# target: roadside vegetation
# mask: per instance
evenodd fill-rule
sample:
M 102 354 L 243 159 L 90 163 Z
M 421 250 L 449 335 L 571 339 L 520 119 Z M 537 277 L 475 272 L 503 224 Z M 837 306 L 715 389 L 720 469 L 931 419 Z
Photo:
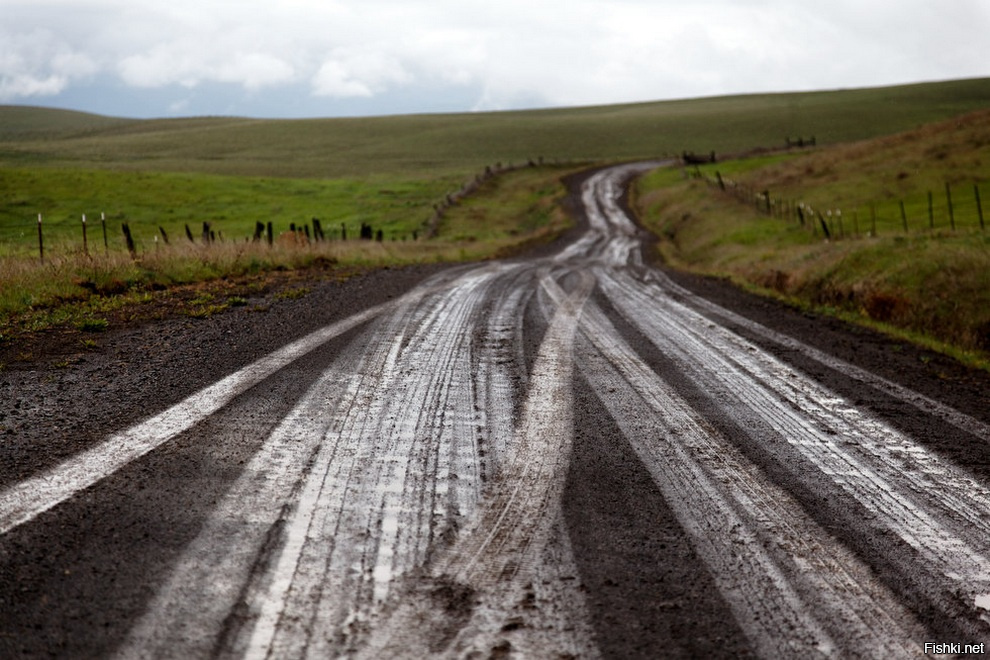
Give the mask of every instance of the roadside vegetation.
M 693 271 L 727 277 L 744 285 L 798 304 L 830 313 L 932 346 L 973 365 L 990 366 L 990 227 L 987 222 L 990 205 L 981 200 L 984 221 L 981 229 L 977 191 L 990 197 L 990 111 L 985 110 L 886 137 L 796 153 L 769 155 L 685 169 L 673 168 L 655 171 L 638 181 L 634 198 L 642 219 L 661 239 L 657 247 L 666 263 Z M 946 184 L 955 192 L 951 217 Z M 770 192 L 771 204 L 768 208 L 764 190 Z M 732 187 L 749 192 L 735 195 Z
M 431 202 L 444 199 L 438 186 L 391 183 L 387 190 L 374 183 L 341 181 L 315 182 L 286 181 L 281 189 L 275 182 L 209 175 L 207 185 L 197 176 L 170 175 L 148 176 L 154 183 L 126 189 L 155 221 L 133 223 L 136 251 L 129 253 L 119 232 L 121 219 L 108 218 L 111 237 L 105 247 L 99 213 L 88 224 L 88 251 L 82 250 L 81 221 L 45 224 L 46 246 L 44 260 L 38 256 L 36 243 L 27 249 L 0 251 L 0 343 L 17 335 L 60 326 L 92 331 L 91 319 L 147 317 L 156 306 L 203 319 L 230 306 L 225 300 L 268 289 L 275 280 L 283 286 L 301 278 L 342 278 L 373 268 L 432 263 L 470 261 L 513 254 L 528 246 L 552 240 L 572 224 L 557 202 L 565 194 L 559 180 L 574 167 L 543 166 L 506 171 L 482 183 L 472 196 L 448 207 L 436 220 L 437 237 L 423 238 L 436 212 Z M 317 241 L 310 224 L 292 231 L 284 219 L 272 239 L 253 240 L 254 224 L 264 217 L 251 207 L 290 198 L 295 187 L 322 188 L 340 202 L 336 209 L 354 209 L 354 214 L 333 217 L 323 222 L 325 237 Z M 192 241 L 186 237 L 183 219 L 169 221 L 157 216 L 154 202 L 172 193 L 168 182 L 198 183 L 183 187 L 183 192 L 198 201 L 182 208 L 218 208 L 218 214 L 208 216 L 216 237 L 207 242 L 198 224 Z M 231 207 L 209 195 L 209 184 L 226 188 Z M 371 238 L 360 239 L 361 223 L 373 228 Z M 230 208 L 243 209 L 246 218 L 231 218 Z M 21 230 L 35 240 L 36 224 Z M 167 227 L 168 243 L 158 227 Z M 79 191 L 92 191 L 96 186 L 81 186 Z M 249 199 L 235 199 L 240 189 Z M 95 178 L 102 181 L 106 175 L 97 171 Z
M 873 89 L 789 94 L 760 94 L 666 102 L 516 112 L 302 120 L 264 120 L 225 117 L 137 120 L 46 109 L 0 106 L 0 342 L 27 331 L 61 326 L 97 334 L 108 318 L 118 319 L 179 300 L 184 314 L 209 315 L 231 306 L 272 279 L 290 283 L 298 277 L 344 277 L 363 269 L 394 265 L 472 260 L 508 255 L 530 245 L 551 240 L 569 226 L 557 202 L 565 193 L 561 177 L 584 167 L 623 160 L 673 157 L 685 152 L 726 154 L 778 149 L 789 138 L 814 136 L 817 146 L 836 145 L 915 128 L 990 105 L 990 78 Z M 680 203 L 688 214 L 706 217 L 705 204 L 722 204 L 699 182 L 680 183 L 678 172 L 662 171 L 644 180 L 641 197 L 658 228 L 669 233 L 669 211 Z M 786 170 L 767 181 L 775 189 L 809 196 L 847 176 L 837 163 L 823 164 L 789 188 Z M 672 262 L 728 273 L 722 261 L 705 265 L 680 233 L 678 250 L 665 249 Z M 784 238 L 761 217 L 755 220 L 774 241 L 815 242 L 805 235 Z M 726 234 L 721 250 L 735 250 L 739 264 L 757 259 Z M 923 180 L 913 169 L 897 185 Z M 129 251 L 121 228 L 127 223 L 134 245 Z M 325 240 L 317 240 L 314 218 L 319 221 Z M 361 226 L 370 229 L 371 240 L 360 240 Z M 44 257 L 37 233 L 41 213 Z M 501 173 L 478 180 L 486 168 Z M 762 161 L 740 161 L 744 169 Z M 660 189 L 673 181 L 683 188 Z M 711 251 L 702 241 L 695 252 Z M 84 245 L 82 215 L 87 219 Z

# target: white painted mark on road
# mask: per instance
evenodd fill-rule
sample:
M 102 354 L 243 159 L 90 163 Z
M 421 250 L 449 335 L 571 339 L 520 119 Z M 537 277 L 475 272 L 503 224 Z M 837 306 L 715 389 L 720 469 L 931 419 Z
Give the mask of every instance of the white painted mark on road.
M 236 397 L 296 360 L 336 337 L 400 305 L 423 297 L 429 290 L 425 285 L 400 298 L 368 309 L 341 321 L 327 326 L 291 343 L 190 396 L 170 408 L 110 437 L 102 442 L 33 477 L 0 491 L 0 534 L 5 533 L 56 506 L 152 451 L 224 407 Z

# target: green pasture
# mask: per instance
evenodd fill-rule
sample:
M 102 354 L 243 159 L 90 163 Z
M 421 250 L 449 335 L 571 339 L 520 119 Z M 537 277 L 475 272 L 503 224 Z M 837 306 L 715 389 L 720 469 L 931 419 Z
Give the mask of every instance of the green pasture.
M 159 228 L 163 228 L 170 241 L 186 241 L 186 224 L 198 239 L 205 221 L 225 240 L 245 240 L 253 235 L 256 222 L 272 223 L 275 235 L 289 231 L 290 225 L 309 225 L 317 217 L 328 237 L 340 238 L 343 224 L 349 237 L 357 238 L 362 222 L 382 230 L 386 240 L 406 240 L 423 231 L 423 225 L 433 213 L 433 205 L 461 183 L 450 176 L 418 179 L 387 177 L 304 179 L 161 172 L 120 171 L 84 168 L 0 167 L 0 254 L 38 254 L 37 215 L 41 212 L 45 245 L 53 253 L 83 249 L 82 216 L 86 214 L 89 248 L 104 250 L 101 219 L 105 215 L 111 250 L 124 249 L 120 223 L 128 222 L 140 250 L 150 249 L 156 240 L 163 241 Z
M 990 109 L 889 136 L 803 152 L 746 159 L 686 169 L 668 168 L 650 173 L 638 180 L 634 199 L 642 218 L 661 238 L 658 248 L 664 259 L 683 268 L 729 277 L 743 284 L 920 341 L 930 342 L 972 364 L 988 365 L 990 352 L 990 222 L 980 226 L 976 190 L 982 190 L 982 209 L 986 217 L 990 192 Z M 717 171 L 724 180 L 754 191 L 769 191 L 772 197 L 804 204 L 807 222 L 802 227 L 793 214 L 761 212 L 761 202 L 724 192 L 711 183 Z M 949 220 L 946 183 L 951 192 L 954 220 Z M 826 219 L 831 236 L 826 239 L 818 214 Z

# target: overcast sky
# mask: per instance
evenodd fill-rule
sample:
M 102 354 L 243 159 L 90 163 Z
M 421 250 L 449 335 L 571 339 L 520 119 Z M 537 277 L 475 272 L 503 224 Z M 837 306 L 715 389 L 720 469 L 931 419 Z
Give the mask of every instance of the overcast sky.
M 765 91 L 797 91 L 990 76 L 990 0 L 981 0 L 475 0 L 0 0 L 0 103 L 62 107 L 128 117 L 231 115 L 262 117 L 330 116 L 488 110 L 617 103 Z

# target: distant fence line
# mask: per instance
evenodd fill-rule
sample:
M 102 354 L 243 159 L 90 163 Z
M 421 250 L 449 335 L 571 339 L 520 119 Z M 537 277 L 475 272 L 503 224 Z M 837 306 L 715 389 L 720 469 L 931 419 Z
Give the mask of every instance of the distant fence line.
M 343 223 L 326 230 L 321 219 L 313 217 L 310 221 L 298 224 L 290 222 L 287 231 L 276 234 L 273 222 L 257 222 L 252 236 L 229 240 L 208 221 L 203 221 L 201 229 L 193 230 L 189 223 L 184 223 L 184 235 L 187 242 L 194 244 L 209 245 L 230 240 L 256 243 L 302 245 L 327 241 L 348 241 L 348 223 Z M 465 198 L 476 192 L 484 183 L 501 174 L 548 164 L 558 166 L 564 163 L 555 159 L 547 162 L 542 156 L 520 165 L 496 163 L 485 168 L 457 190 L 446 194 L 442 199 L 433 205 L 433 213 L 421 224 L 420 228 L 402 236 L 392 233 L 388 238 L 392 241 L 419 240 L 420 236 L 424 238 L 435 238 L 439 225 L 447 211 Z M 362 221 L 350 235 L 360 240 L 384 242 L 386 238 L 383 228 L 377 229 Z M 126 220 L 121 220 L 120 231 L 126 248 L 134 257 L 139 252 L 135 234 Z M 40 260 L 45 261 L 45 227 L 43 214 L 37 214 L 37 253 Z M 80 226 L 81 252 L 88 255 L 91 251 L 89 230 L 90 220 L 82 213 Z M 156 232 L 144 237 L 144 241 L 151 241 L 156 247 L 170 244 L 171 238 L 164 227 L 158 226 Z M 102 251 L 110 252 L 110 240 L 107 227 L 108 221 L 105 213 L 101 213 L 99 222 L 102 239 Z
M 519 170 L 547 165 L 558 166 L 564 163 L 556 159 L 546 160 L 542 155 L 535 159 L 529 158 L 525 164 L 515 165 L 511 163 L 504 165 L 499 161 L 492 165 L 486 165 L 483 170 L 468 181 L 457 191 L 447 194 L 441 201 L 433 205 L 434 213 L 427 221 L 424 226 L 426 238 L 435 238 L 439 230 L 439 226 L 448 210 L 462 200 L 473 194 L 486 182 L 500 175 Z
M 797 224 L 815 234 L 831 240 L 895 233 L 901 234 L 918 231 L 974 229 L 987 230 L 979 184 L 945 184 L 942 190 L 872 202 L 851 207 L 835 204 L 825 208 L 814 208 L 803 202 L 773 195 L 771 190 L 758 188 L 723 178 L 717 170 L 714 176 L 704 176 L 696 169 L 690 175 L 705 180 L 709 186 L 753 207 L 763 214 Z
M 319 218 L 314 217 L 307 223 L 289 223 L 287 231 L 276 234 L 275 224 L 270 221 L 266 223 L 257 222 L 253 236 L 236 239 L 225 238 L 222 232 L 214 229 L 210 221 L 202 221 L 202 229 L 194 232 L 189 223 L 184 223 L 184 238 L 188 243 L 208 246 L 215 243 L 233 242 L 256 243 L 299 245 L 337 240 L 346 241 L 348 225 L 341 222 L 339 230 L 334 229 L 328 234 Z M 124 245 L 133 257 L 139 252 L 136 237 L 128 221 L 120 221 L 120 230 Z M 356 234 L 360 240 L 383 242 L 386 238 L 383 229 L 376 230 L 368 223 L 361 223 Z M 40 260 L 44 261 L 46 257 L 44 222 L 43 215 L 39 213 L 37 223 L 37 253 Z M 157 246 L 171 244 L 170 236 L 164 227 L 158 226 L 157 231 L 143 238 Z M 84 214 L 81 223 L 81 253 L 88 255 L 93 251 L 89 238 L 88 222 Z M 105 214 L 101 214 L 102 246 L 97 247 L 95 251 L 110 252 L 110 245 Z M 394 233 L 390 237 L 391 241 L 410 240 L 410 234 L 400 236 Z M 412 230 L 411 240 L 418 240 L 418 230 Z

